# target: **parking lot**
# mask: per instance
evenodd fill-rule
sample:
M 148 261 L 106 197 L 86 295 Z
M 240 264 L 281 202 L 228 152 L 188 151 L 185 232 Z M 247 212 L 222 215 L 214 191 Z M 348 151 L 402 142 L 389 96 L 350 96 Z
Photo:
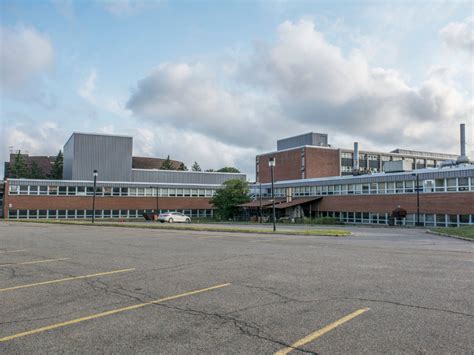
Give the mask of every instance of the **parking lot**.
M 131 353 L 307 353 L 471 353 L 474 348 L 474 304 L 473 299 L 474 243 L 426 234 L 422 229 L 352 228 L 352 237 L 328 237 L 201 232 L 22 223 L 0 222 L 0 353 Z

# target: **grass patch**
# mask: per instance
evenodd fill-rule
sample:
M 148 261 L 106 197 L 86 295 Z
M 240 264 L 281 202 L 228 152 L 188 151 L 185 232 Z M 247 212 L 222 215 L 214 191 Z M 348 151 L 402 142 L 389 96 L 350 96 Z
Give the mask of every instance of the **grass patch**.
M 474 226 L 465 226 L 461 227 L 454 227 L 440 228 L 436 228 L 432 229 L 432 231 L 436 232 L 453 236 L 460 237 L 472 240 L 474 241 Z
M 10 222 L 25 223 L 37 223 L 58 224 L 73 225 L 96 226 L 131 228 L 151 229 L 170 230 L 182 230 L 199 231 L 222 232 L 246 233 L 267 234 L 303 235 L 344 237 L 351 235 L 351 231 L 333 229 L 335 230 L 282 230 L 275 232 L 267 229 L 230 227 L 208 226 L 201 226 L 182 224 L 184 225 L 171 224 L 144 223 L 136 224 L 128 222 L 123 223 L 117 222 L 97 222 L 93 224 L 91 222 L 83 221 L 46 220 L 6 220 Z

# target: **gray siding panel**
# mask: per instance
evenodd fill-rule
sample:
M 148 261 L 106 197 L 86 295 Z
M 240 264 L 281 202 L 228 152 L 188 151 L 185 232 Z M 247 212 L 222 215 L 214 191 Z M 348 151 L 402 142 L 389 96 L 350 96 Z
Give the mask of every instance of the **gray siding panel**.
M 214 184 L 219 185 L 230 179 L 235 179 L 246 180 L 246 175 L 238 173 L 226 173 L 204 172 L 168 171 L 169 170 L 151 170 L 133 169 L 132 172 L 133 181 L 136 182 L 172 183 L 185 184 Z
M 68 179 L 66 180 L 72 179 L 73 162 L 74 156 L 74 135 L 72 135 L 69 139 L 64 146 L 63 151 L 63 179 Z
M 328 146 L 328 134 L 315 133 L 311 132 L 301 135 L 287 138 L 283 139 L 277 141 L 277 151 L 288 149 L 305 146 Z
M 98 179 L 104 181 L 132 181 L 132 145 L 133 147 L 132 137 L 115 136 L 74 133 L 74 150 L 71 179 L 76 180 L 88 180 L 92 179 L 93 170 L 97 170 L 99 175 Z

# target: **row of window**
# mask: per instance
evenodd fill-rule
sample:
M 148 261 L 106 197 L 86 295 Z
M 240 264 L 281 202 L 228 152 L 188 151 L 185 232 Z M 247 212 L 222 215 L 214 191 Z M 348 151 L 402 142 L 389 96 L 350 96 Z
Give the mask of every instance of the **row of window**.
M 416 192 L 416 180 L 409 180 L 408 181 L 386 182 L 377 182 L 361 184 L 328 185 L 322 186 L 304 186 L 291 188 L 291 195 L 294 197 L 323 195 L 340 195 L 363 194 L 397 194 L 412 193 Z M 474 191 L 474 177 L 465 177 L 463 178 L 452 178 L 420 181 L 419 191 L 424 193 L 443 192 L 457 192 Z M 275 188 L 275 196 L 280 197 L 286 197 L 289 192 L 290 188 Z M 262 191 L 262 195 L 271 196 L 271 189 L 266 189 Z M 257 196 L 259 193 L 258 186 L 254 192 Z
M 333 217 L 342 222 L 349 223 L 374 224 L 382 224 L 387 225 L 390 221 L 390 213 L 353 212 L 320 212 L 318 216 L 325 217 Z M 420 221 L 424 226 L 433 227 L 456 227 L 466 225 L 474 224 L 474 215 L 438 214 L 420 214 Z M 408 214 L 406 218 L 399 222 L 404 225 L 415 225 L 416 219 L 416 214 Z
M 93 210 L 9 210 L 8 217 L 11 219 L 87 219 L 93 218 Z M 95 210 L 95 218 L 139 218 L 143 217 L 143 213 L 154 213 L 154 210 Z M 209 209 L 201 209 L 197 210 L 159 210 L 159 213 L 172 212 L 179 212 L 191 217 L 209 218 L 213 216 L 213 210 Z
M 96 196 L 109 196 L 156 197 L 157 191 L 158 189 L 158 196 L 165 197 L 211 197 L 215 195 L 217 189 L 200 189 L 178 188 L 138 188 L 116 187 L 96 187 Z M 46 186 L 24 185 L 10 185 L 9 190 L 9 195 L 42 195 L 55 196 L 59 195 L 78 196 L 93 196 L 94 192 L 94 187 L 72 186 Z

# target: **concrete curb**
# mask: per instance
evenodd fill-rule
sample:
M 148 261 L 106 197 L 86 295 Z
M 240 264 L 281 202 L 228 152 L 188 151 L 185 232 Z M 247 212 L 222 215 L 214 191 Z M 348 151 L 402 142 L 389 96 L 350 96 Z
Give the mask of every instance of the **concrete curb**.
M 427 230 L 426 233 L 440 236 L 453 238 L 463 240 L 465 241 L 474 242 L 474 240 L 472 239 L 462 237 L 458 236 L 455 236 L 443 233 L 433 231 L 429 230 Z
M 283 231 L 283 230 L 274 232 L 270 230 L 266 231 L 262 230 L 258 231 L 249 229 L 214 228 L 195 228 L 183 226 L 184 227 L 173 227 L 154 225 L 121 224 L 117 223 L 102 223 L 98 222 L 94 224 L 88 223 L 70 223 L 61 221 L 55 222 L 43 220 L 39 221 L 23 220 L 17 220 L 13 221 L 11 220 L 7 222 L 20 223 L 33 223 L 44 224 L 61 225 L 78 226 L 101 227 L 129 228 L 138 229 L 158 230 L 169 231 L 188 231 L 203 232 L 226 233 L 260 234 L 261 235 L 285 235 L 304 236 L 341 238 L 353 236 L 352 232 L 345 234 L 337 235 L 325 233 L 321 230 L 322 233 L 307 233 L 295 231 Z

